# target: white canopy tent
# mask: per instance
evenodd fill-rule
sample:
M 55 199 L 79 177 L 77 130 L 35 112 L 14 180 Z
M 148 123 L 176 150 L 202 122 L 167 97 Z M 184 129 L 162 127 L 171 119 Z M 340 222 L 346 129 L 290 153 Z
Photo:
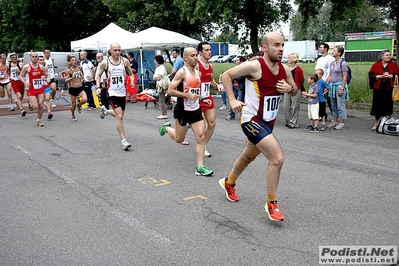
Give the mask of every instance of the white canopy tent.
M 175 32 L 163 29 L 157 27 L 153 27 L 134 33 L 135 42 L 136 41 L 130 49 L 156 50 L 163 50 L 175 47 L 180 47 L 197 46 L 200 41 Z
M 143 56 L 142 55 L 142 50 L 163 50 L 175 47 L 180 47 L 197 46 L 200 41 L 175 32 L 163 29 L 156 27 L 152 27 L 145 30 L 135 33 L 134 34 L 134 38 L 136 42 L 131 49 L 140 49 L 140 59 L 142 60 Z M 141 61 L 141 80 L 142 86 L 144 89 L 144 81 L 143 64 Z
M 111 43 L 116 42 L 120 44 L 122 49 L 131 49 L 135 39 L 134 37 L 134 33 L 125 30 L 113 23 L 111 23 L 100 31 L 86 38 L 74 41 L 71 42 L 71 51 L 88 50 L 108 50 Z
M 142 88 L 144 88 L 144 81 L 143 64 L 142 60 L 143 56 L 143 50 L 163 50 L 175 47 L 180 47 L 197 46 L 200 41 L 172 31 L 166 30 L 156 27 L 152 27 L 142 31 L 135 33 L 130 32 L 125 30 L 113 23 L 111 23 L 100 31 L 86 38 L 79 40 L 71 41 L 71 51 L 88 50 L 107 50 L 112 42 L 118 42 L 123 50 L 140 50 L 141 80 Z

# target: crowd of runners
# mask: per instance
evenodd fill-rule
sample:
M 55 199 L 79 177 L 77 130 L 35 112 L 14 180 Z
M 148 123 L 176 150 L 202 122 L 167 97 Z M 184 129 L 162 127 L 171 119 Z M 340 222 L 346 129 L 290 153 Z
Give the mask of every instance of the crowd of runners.
M 216 126 L 216 115 L 214 101 L 210 92 L 211 86 L 220 91 L 224 89 L 230 104 L 231 112 L 241 113 L 241 128 L 247 138 L 244 148 L 227 177 L 218 181 L 230 202 L 238 202 L 238 197 L 235 191 L 235 182 L 249 164 L 261 153 L 267 158 L 268 164 L 266 168 L 267 194 L 265 210 L 272 221 L 283 221 L 284 217 L 277 203 L 277 188 L 284 159 L 282 150 L 273 133 L 273 128 L 277 115 L 280 101 L 285 92 L 295 96 L 298 90 L 289 68 L 281 63 L 283 52 L 284 40 L 280 33 L 266 33 L 262 40 L 263 55 L 238 65 L 224 72 L 222 76 L 223 84 L 219 84 L 214 80 L 212 66 L 209 62 L 211 55 L 211 45 L 207 42 L 200 42 L 197 48 L 189 47 L 184 49 L 181 68 L 173 70 L 172 80 L 167 91 L 168 95 L 178 97 L 173 113 L 174 121 L 166 121 L 159 130 L 161 136 L 168 134 L 176 143 L 184 142 L 187 129 L 192 128 L 196 141 L 195 150 L 196 160 L 195 175 L 210 176 L 214 172 L 203 164 L 204 158 L 212 156 L 207 145 L 212 136 Z M 127 88 L 126 81 L 129 76 L 130 85 L 134 86 L 135 77 L 129 60 L 121 55 L 121 46 L 117 43 L 111 43 L 107 60 L 102 60 L 102 54 L 97 55 L 101 60 L 97 68 L 91 65 L 87 59 L 85 52 L 81 53 L 80 64 L 75 56 L 70 57 L 69 65 L 63 72 L 71 99 L 71 120 L 76 121 L 75 110 L 81 112 L 83 104 L 88 103 L 88 108 L 92 107 L 92 90 L 102 99 L 105 96 L 111 107 L 107 108 L 104 104 L 100 108 L 100 119 L 110 115 L 115 117 L 117 131 L 121 140 L 122 149 L 127 150 L 132 146 L 126 139 L 123 119 L 126 105 Z M 15 103 L 22 116 L 26 115 L 22 101 L 26 89 L 29 100 L 29 108 L 37 111 L 36 126 L 43 127 L 42 117 L 44 110 L 47 110 L 47 119 L 53 119 L 52 108 L 57 108 L 53 100 L 56 92 L 54 65 L 51 59 L 50 50 L 45 50 L 42 58 L 35 52 L 31 52 L 30 61 L 24 65 L 17 61 L 16 54 L 10 55 L 11 63 L 7 64 L 5 55 L 1 55 L 0 74 L 0 97 L 4 97 L 6 91 L 11 98 L 9 103 L 12 108 L 11 87 L 16 95 Z M 240 76 L 245 76 L 245 100 L 236 99 L 231 81 Z M 95 87 L 87 90 L 86 86 Z

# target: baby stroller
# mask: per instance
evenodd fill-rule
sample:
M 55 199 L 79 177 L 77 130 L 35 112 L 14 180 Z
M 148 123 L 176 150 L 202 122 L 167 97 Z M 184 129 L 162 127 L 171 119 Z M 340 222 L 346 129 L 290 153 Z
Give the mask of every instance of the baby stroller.
M 140 101 L 145 102 L 145 104 L 144 108 L 147 109 L 149 101 L 154 103 L 154 108 L 156 108 L 160 110 L 159 99 L 159 94 L 156 89 L 147 89 L 137 95 L 137 100 Z M 165 96 L 165 101 L 167 109 L 173 109 L 173 103 L 174 101 L 172 97 L 168 95 Z

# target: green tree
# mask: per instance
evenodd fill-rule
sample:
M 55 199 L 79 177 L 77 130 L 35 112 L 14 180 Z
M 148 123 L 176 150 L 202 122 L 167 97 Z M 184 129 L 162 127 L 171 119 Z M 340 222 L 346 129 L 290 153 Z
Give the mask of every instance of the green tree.
M 237 0 L 230 3 L 230 7 L 223 10 L 219 17 L 219 23 L 224 31 L 230 30 L 241 35 L 240 40 L 240 44 L 241 46 L 249 40 L 250 45 L 253 53 L 259 52 L 259 38 L 266 32 L 276 27 L 280 21 L 287 21 L 290 15 L 291 10 L 291 6 L 288 1 L 284 0 L 276 2 L 267 0 Z
M 96 32 L 101 29 L 114 19 L 113 13 L 109 11 L 107 6 L 103 5 L 101 0 L 83 1 L 85 0 L 32 0 L 28 1 L 22 0 L 2 0 L 0 3 L 0 18 L 2 25 L 0 29 L 0 36 L 2 36 L 2 42 L 0 45 L 0 49 L 4 51 L 10 51 L 23 52 L 31 50 L 43 50 L 46 46 L 52 50 L 70 51 L 70 41 L 83 38 Z
M 215 32 L 215 27 L 225 32 L 231 31 L 235 34 L 240 34 L 240 42 L 245 43 L 249 40 L 253 52 L 257 52 L 259 45 L 259 35 L 272 28 L 277 25 L 280 20 L 288 20 L 291 9 L 288 0 L 282 0 L 277 3 L 269 0 L 216 0 L 212 1 L 182 0 L 155 0 L 151 2 L 143 0 L 132 1 L 130 0 L 104 0 L 102 1 L 118 14 L 125 14 L 119 17 L 117 24 L 122 27 L 133 32 L 139 30 L 152 26 L 162 25 L 164 28 L 182 33 L 186 35 L 191 36 L 200 34 L 206 40 L 210 40 Z
M 389 18 L 394 22 L 396 34 L 396 39 L 399 40 L 399 1 L 395 0 L 337 0 L 331 2 L 331 17 L 330 21 L 334 23 L 335 22 L 343 21 L 352 27 L 349 31 L 359 31 L 359 27 L 363 27 L 365 26 L 352 19 L 352 17 L 356 17 L 363 16 L 364 20 L 370 19 L 362 10 L 372 6 L 379 6 L 382 12 L 384 17 Z M 300 10 L 303 17 L 300 23 L 306 30 L 309 24 L 310 17 L 315 13 L 314 10 L 319 10 L 328 0 L 295 0 L 295 4 L 298 4 L 298 10 Z M 397 41 L 396 44 L 396 52 L 399 48 L 399 42 Z
M 219 35 L 218 35 L 211 41 L 227 43 L 231 43 L 235 44 L 239 43 L 239 39 L 238 34 L 237 34 L 233 32 L 229 31 L 227 32 L 223 32 Z
M 345 33 L 352 32 L 360 32 L 381 31 L 390 30 L 392 29 L 385 11 L 377 6 L 366 5 L 365 3 L 360 7 L 345 9 L 340 15 L 345 19 L 337 20 L 331 18 L 333 8 L 331 2 L 326 2 L 319 10 L 318 16 L 309 17 L 306 24 L 304 21 L 304 15 L 300 11 L 295 14 L 290 23 L 290 29 L 293 33 L 294 40 L 314 40 L 319 43 L 323 41 L 344 41 Z
M 399 46 L 399 2 L 396 0 L 368 0 L 372 3 L 381 7 L 388 15 L 391 20 L 395 22 L 396 38 L 396 57 L 398 60 Z M 399 65 L 399 60 L 397 62 Z
M 178 32 L 185 35 L 192 36 L 200 34 L 206 37 L 210 36 L 209 32 L 213 32 L 214 27 L 207 28 L 206 26 L 210 25 L 209 21 L 210 17 L 204 8 L 204 13 L 201 15 L 192 14 L 188 15 L 189 11 L 184 11 L 189 8 L 191 12 L 193 8 L 191 5 L 201 5 L 202 1 L 193 1 L 189 0 L 185 1 L 175 0 L 156 0 L 152 1 L 140 0 L 135 1 L 127 0 L 103 0 L 104 4 L 108 6 L 110 10 L 112 10 L 118 14 L 117 24 L 123 28 L 132 32 L 143 30 L 152 26 L 157 26 L 169 30 Z

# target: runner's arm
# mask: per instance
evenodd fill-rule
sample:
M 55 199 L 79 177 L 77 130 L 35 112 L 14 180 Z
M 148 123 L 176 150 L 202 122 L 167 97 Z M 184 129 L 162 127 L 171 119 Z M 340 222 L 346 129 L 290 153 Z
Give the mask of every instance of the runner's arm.
M 129 59 L 123 58 L 125 67 L 127 72 L 128 72 L 128 74 L 130 78 L 130 86 L 132 86 L 133 88 L 134 84 L 134 78 L 132 69 L 128 60 Z
M 181 92 L 177 90 L 177 86 L 178 87 L 180 83 L 184 81 L 186 77 L 186 73 L 184 69 L 183 68 L 178 71 L 173 79 L 170 84 L 168 89 L 167 94 L 171 96 L 174 96 L 182 98 L 186 98 L 190 99 L 194 101 L 198 99 L 201 99 L 201 96 L 196 94 L 190 93 Z
M 281 93 L 289 93 L 293 96 L 297 95 L 298 89 L 292 76 L 291 71 L 288 66 L 284 65 L 283 64 L 286 74 L 286 80 L 279 80 L 276 85 L 276 89 Z
M 255 80 L 260 79 L 261 76 L 260 65 L 259 61 L 255 60 L 256 61 L 248 61 L 238 65 L 226 71 L 222 75 L 222 82 L 228 98 L 230 102 L 230 105 L 234 113 L 240 112 L 245 103 L 238 101 L 235 97 L 233 92 L 232 79 L 239 76 L 245 76 Z
M 26 82 L 25 77 L 25 76 L 28 72 L 29 65 L 28 64 L 24 66 L 21 71 L 19 75 L 19 79 L 23 82 L 26 87 L 29 87 L 29 83 Z
M 100 89 L 101 77 L 106 68 L 106 66 L 107 62 L 104 60 L 99 64 L 97 74 L 95 77 L 96 87 Z

